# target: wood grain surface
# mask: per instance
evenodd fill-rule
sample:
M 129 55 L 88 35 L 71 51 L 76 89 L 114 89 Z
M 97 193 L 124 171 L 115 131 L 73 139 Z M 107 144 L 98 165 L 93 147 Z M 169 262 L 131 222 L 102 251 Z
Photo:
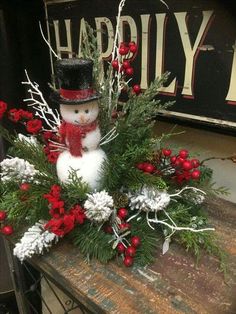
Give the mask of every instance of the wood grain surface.
M 60 285 L 83 304 L 93 313 L 126 313 L 133 314 L 138 313 L 147 314 L 162 313 L 166 314 L 173 313 L 201 314 L 208 313 L 216 314 L 231 313 L 236 313 L 236 231 L 235 227 L 236 215 L 236 204 L 219 199 L 212 199 L 205 204 L 215 228 L 221 244 L 228 253 L 228 271 L 226 277 L 220 272 L 217 259 L 206 255 L 202 257 L 200 262 L 196 267 L 194 258 L 182 248 L 173 243 L 168 253 L 163 256 L 160 251 L 156 252 L 156 262 L 150 266 L 143 268 L 137 267 L 127 268 L 114 262 L 104 265 L 96 261 L 87 264 L 77 249 L 67 242 L 63 241 L 57 245 L 46 255 L 32 259 L 32 263 L 44 271 Z

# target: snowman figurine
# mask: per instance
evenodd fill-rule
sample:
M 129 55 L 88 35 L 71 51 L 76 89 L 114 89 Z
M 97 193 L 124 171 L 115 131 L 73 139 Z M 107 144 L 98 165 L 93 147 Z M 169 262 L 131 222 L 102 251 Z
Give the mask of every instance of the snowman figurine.
M 92 83 L 93 61 L 88 59 L 79 59 L 74 58 L 68 59 L 57 60 L 55 64 L 55 71 L 58 81 L 60 89 L 52 97 L 56 103 L 60 105 L 60 112 L 63 120 L 60 126 L 59 131 L 61 142 L 65 144 L 67 149 L 59 155 L 56 166 L 58 178 L 63 182 L 68 182 L 72 170 L 76 171 L 77 176 L 81 178 L 83 182 L 87 183 L 91 189 L 95 190 L 99 188 L 99 181 L 102 171 L 102 165 L 106 157 L 105 153 L 99 146 L 101 135 L 97 119 L 99 112 L 98 100 L 101 96 L 92 87 Z

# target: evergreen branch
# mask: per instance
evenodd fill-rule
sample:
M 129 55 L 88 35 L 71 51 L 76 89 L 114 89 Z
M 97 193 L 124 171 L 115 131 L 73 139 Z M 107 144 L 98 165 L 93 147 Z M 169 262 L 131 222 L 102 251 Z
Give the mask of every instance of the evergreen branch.
M 84 256 L 90 259 L 94 258 L 98 260 L 103 263 L 105 263 L 112 259 L 116 255 L 116 251 L 112 249 L 112 245 L 109 243 L 112 238 L 112 236 L 103 232 L 103 230 L 101 230 L 95 225 L 91 226 L 91 225 L 88 221 L 83 225 L 81 225 L 72 232 L 71 235 L 74 245 L 78 246 L 79 250 Z
M 139 220 L 132 220 L 131 236 L 138 236 L 141 240 L 141 244 L 136 251 L 135 260 L 139 265 L 144 266 L 154 261 L 155 257 L 154 251 L 155 252 L 156 252 L 159 244 L 158 233 L 154 230 L 151 229 L 147 224 L 145 218 L 141 217 L 143 218 Z
M 0 124 L 0 134 L 5 140 L 11 144 L 15 143 L 14 142 L 14 136 L 11 135 L 9 131 Z

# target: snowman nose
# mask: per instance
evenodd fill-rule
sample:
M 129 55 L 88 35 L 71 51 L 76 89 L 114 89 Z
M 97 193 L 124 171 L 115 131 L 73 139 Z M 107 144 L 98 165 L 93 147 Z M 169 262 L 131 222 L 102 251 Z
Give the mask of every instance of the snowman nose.
M 81 123 L 85 123 L 86 121 L 86 119 L 84 115 L 81 115 L 80 117 L 80 121 Z

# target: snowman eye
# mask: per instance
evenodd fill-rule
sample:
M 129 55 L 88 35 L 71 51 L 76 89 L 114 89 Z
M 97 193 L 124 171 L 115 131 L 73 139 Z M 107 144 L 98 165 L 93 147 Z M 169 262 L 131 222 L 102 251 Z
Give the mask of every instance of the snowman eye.
M 85 113 L 89 113 L 89 109 L 87 109 L 86 108 Z
M 76 110 L 73 111 L 75 112 L 76 114 L 80 111 L 76 109 Z

